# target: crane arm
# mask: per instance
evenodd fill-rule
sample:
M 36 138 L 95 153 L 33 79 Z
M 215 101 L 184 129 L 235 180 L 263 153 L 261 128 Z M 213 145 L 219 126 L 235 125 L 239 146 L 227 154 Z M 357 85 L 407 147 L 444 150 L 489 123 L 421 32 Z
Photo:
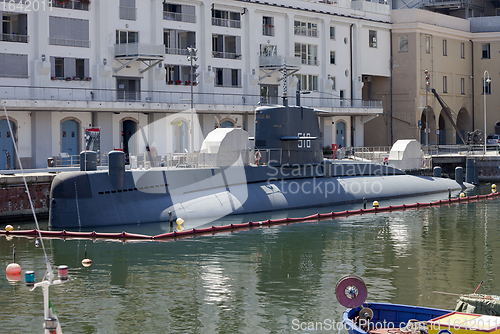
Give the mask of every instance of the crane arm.
M 465 145 L 466 142 L 456 124 L 451 114 L 452 110 L 442 99 L 438 94 L 434 88 L 431 90 L 434 95 L 445 112 L 446 115 L 450 121 L 456 131 L 457 134 Z

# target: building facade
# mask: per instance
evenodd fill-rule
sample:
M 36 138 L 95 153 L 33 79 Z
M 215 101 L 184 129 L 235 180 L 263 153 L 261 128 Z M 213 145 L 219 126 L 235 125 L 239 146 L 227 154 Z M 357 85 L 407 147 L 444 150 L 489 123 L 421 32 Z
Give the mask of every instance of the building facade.
M 500 30 L 500 17 L 485 17 L 465 19 L 418 9 L 401 9 L 392 11 L 392 51 L 392 84 L 385 91 L 390 98 L 389 102 L 384 104 L 384 115 L 369 122 L 365 128 L 365 137 L 369 138 L 373 145 L 390 145 L 399 139 L 417 139 L 423 144 L 461 144 L 468 139 L 468 133 L 478 129 L 487 135 L 500 131 L 496 127 L 500 117 L 497 106 L 499 101 L 494 93 L 494 88 L 500 72 L 498 58 Z M 433 88 L 449 109 L 451 120 L 436 96 L 432 92 Z M 487 69 L 490 75 L 491 83 L 484 84 L 483 75 Z M 487 118 L 486 129 L 484 119 L 484 92 L 485 90 L 487 103 L 486 114 Z M 429 74 L 429 85 L 426 91 L 426 69 Z M 377 135 L 382 132 L 385 136 Z
M 189 47 L 197 49 L 196 71 L 198 76 L 193 95 L 195 118 L 193 150 L 198 151 L 204 138 L 215 127 L 241 127 L 253 135 L 255 109 L 258 105 L 282 103 L 283 95 L 283 73 L 286 66 L 288 103 L 295 104 L 297 90 L 305 91 L 300 104 L 322 109 L 321 124 L 323 145 L 364 146 L 364 123 L 382 113 L 382 101 L 376 101 L 378 86 L 387 86 L 389 82 L 390 11 L 388 4 L 359 1 L 312 1 L 300 0 L 262 1 L 222 0 L 217 2 L 198 0 L 157 1 L 135 0 L 69 0 L 46 4 L 36 10 L 21 3 L 0 5 L 3 21 L 0 42 L 1 47 L 0 96 L 9 113 L 13 134 L 8 128 L 5 117 L 0 117 L 0 144 L 4 153 L 9 152 L 15 162 L 11 137 L 15 138 L 21 160 L 25 167 L 39 168 L 47 166 L 47 158 L 61 154 L 76 155 L 85 148 L 85 130 L 97 127 L 100 131 L 100 153 L 119 148 L 131 155 L 142 154 L 147 145 L 132 134 L 141 132 L 148 143 L 159 154 L 190 151 L 191 62 L 187 59 Z M 4 169 L 5 161 L 0 161 L 0 168 Z

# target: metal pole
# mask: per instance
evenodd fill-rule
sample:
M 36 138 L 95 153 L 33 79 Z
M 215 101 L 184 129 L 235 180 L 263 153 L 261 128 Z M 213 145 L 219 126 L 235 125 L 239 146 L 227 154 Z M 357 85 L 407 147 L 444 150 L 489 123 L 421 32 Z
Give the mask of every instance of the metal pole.
M 429 122 L 428 121 L 428 95 L 429 85 L 426 84 L 426 108 L 425 106 L 426 112 L 426 130 L 425 128 L 426 136 L 426 147 L 430 146 L 429 145 L 429 134 L 430 130 L 428 126 Z
M 491 82 L 491 80 L 489 76 L 489 72 L 486 70 L 485 69 L 483 76 L 483 86 L 484 106 L 484 136 L 483 134 L 484 141 L 484 155 L 486 155 L 487 143 L 487 125 L 486 106 L 486 90 L 487 84 Z M 486 73 L 488 73 L 488 77 L 486 80 Z
M 190 144 L 190 153 L 194 153 L 194 133 L 193 129 L 194 119 L 193 113 L 194 113 L 193 89 L 193 55 L 191 50 L 190 64 L 191 68 L 190 69 L 190 87 L 191 107 L 191 111 L 190 109 L 191 116 L 190 135 L 191 135 Z

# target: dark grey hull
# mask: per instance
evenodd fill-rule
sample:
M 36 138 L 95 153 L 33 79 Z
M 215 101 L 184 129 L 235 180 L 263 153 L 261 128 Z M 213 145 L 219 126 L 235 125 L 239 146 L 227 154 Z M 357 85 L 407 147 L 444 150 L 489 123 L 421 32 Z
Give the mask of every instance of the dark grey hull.
M 359 202 L 364 198 L 368 201 L 399 197 L 405 197 L 458 190 L 466 187 L 450 179 L 411 176 L 391 167 L 368 163 L 335 163 L 331 169 L 328 164 L 289 167 L 251 166 L 232 167 L 224 169 L 213 168 L 199 169 L 159 169 L 126 171 L 123 184 L 119 190 L 113 187 L 107 172 L 72 172 L 58 175 L 52 184 L 49 223 L 52 228 L 75 229 L 102 226 L 150 223 L 170 220 L 170 211 L 173 219 L 182 218 L 191 229 L 227 215 L 240 214 Z

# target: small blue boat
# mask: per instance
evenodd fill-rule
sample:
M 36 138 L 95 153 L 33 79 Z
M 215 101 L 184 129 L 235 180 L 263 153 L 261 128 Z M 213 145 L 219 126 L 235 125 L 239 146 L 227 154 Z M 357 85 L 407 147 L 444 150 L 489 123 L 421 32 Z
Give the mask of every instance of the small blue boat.
M 419 326 L 418 322 L 424 322 L 450 313 L 453 311 L 426 307 L 384 303 L 365 303 L 360 307 L 347 309 L 343 314 L 343 321 L 349 334 L 367 334 L 367 332 L 380 334 L 385 333 L 393 333 L 410 332 L 410 330 L 401 330 L 412 327 L 416 329 L 416 326 Z M 371 310 L 372 314 L 366 314 L 367 310 Z

